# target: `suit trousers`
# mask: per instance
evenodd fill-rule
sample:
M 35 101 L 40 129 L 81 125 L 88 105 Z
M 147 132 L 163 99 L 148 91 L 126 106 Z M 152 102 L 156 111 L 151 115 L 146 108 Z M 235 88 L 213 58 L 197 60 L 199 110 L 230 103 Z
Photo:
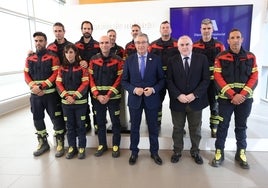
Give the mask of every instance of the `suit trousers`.
M 199 146 L 201 138 L 201 134 L 202 114 L 202 110 L 197 111 L 193 110 L 187 105 L 185 109 L 185 111 L 181 112 L 171 110 L 171 113 L 173 125 L 173 131 L 172 136 L 174 144 L 174 152 L 181 154 L 182 151 L 184 147 L 184 143 L 183 139 L 184 135 L 183 131 L 185 126 L 186 119 L 187 117 L 189 131 L 191 143 L 192 144 L 191 151 L 190 149 L 191 154 L 199 153 Z
M 150 151 L 152 155 L 157 154 L 159 149 L 158 134 L 157 118 L 158 114 L 158 108 L 154 109 L 148 109 L 145 105 L 143 101 L 139 109 L 136 109 L 129 107 L 131 123 L 131 127 L 130 140 L 131 141 L 130 146 L 130 150 L 132 151 L 132 155 L 138 155 L 139 150 L 138 147 L 139 142 L 140 138 L 140 128 L 142 116 L 143 108 L 145 112 L 146 122 L 148 125 L 149 139 L 150 147 Z

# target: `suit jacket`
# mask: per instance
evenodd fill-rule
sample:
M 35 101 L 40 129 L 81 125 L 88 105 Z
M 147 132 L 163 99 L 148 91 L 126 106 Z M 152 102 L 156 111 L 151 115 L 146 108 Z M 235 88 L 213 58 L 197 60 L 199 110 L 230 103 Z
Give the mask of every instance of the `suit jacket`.
M 190 103 L 189 102 L 190 107 L 194 110 L 200 110 L 204 108 L 208 105 L 207 89 L 210 82 L 209 65 L 206 55 L 195 53 L 193 51 L 192 55 L 188 78 L 186 75 L 183 64 L 183 61 L 180 54 L 175 55 L 170 59 L 168 63 L 167 78 L 168 89 L 170 97 L 170 109 L 174 111 L 185 111 L 186 104 L 180 102 L 177 98 L 180 94 L 186 94 L 194 93 L 196 99 Z
M 164 78 L 164 74 L 162 69 L 162 65 L 160 57 L 154 54 L 150 53 L 147 54 L 146 65 L 144 76 L 142 80 L 139 68 L 138 55 L 135 53 L 128 57 L 124 65 L 122 80 L 121 82 L 124 89 L 128 90 L 128 106 L 137 110 L 141 105 L 143 101 L 147 108 L 152 109 L 158 108 L 161 104 L 160 100 L 159 91 L 163 88 L 165 83 Z M 155 91 L 152 95 L 147 97 L 143 95 L 141 96 L 135 95 L 133 92 L 136 87 L 143 87 L 141 88 L 149 87 L 153 87 Z

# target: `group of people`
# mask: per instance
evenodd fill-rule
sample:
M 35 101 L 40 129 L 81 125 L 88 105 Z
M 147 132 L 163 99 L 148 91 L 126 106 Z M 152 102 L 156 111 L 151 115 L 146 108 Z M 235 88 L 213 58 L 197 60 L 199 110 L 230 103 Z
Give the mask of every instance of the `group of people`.
M 210 119 L 211 137 L 216 138 L 215 145 L 215 155 L 210 165 L 216 167 L 220 166 L 224 160 L 224 149 L 231 116 L 235 114 L 235 130 L 237 142 L 237 151 L 234 159 L 245 169 L 249 168 L 246 156 L 246 140 L 247 118 L 249 117 L 253 100 L 253 91 L 257 84 L 258 74 L 256 59 L 253 53 L 246 51 L 242 46 L 243 39 L 242 34 L 238 29 L 231 30 L 228 35 L 228 49 L 219 41 L 213 38 L 213 25 L 211 20 L 207 18 L 202 20 L 200 29 L 202 38 L 194 43 L 188 35 L 180 36 L 178 40 L 171 37 L 172 30 L 168 21 L 160 23 L 160 38 L 150 43 L 147 35 L 141 32 L 141 27 L 136 24 L 132 25 L 131 32 L 133 39 L 123 48 L 116 44 L 116 31 L 111 29 L 96 42 L 92 36 L 93 26 L 91 22 L 87 21 L 82 22 L 81 27 L 82 37 L 77 43 L 71 43 L 64 38 L 65 29 L 62 23 L 55 23 L 53 29 L 56 40 L 47 47 L 47 39 L 45 34 L 41 32 L 34 33 L 36 52 L 30 53 L 26 60 L 25 69 L 25 79 L 31 90 L 31 109 L 39 145 L 33 156 L 39 156 L 50 149 L 47 139 L 48 135 L 44 121 L 44 111 L 46 110 L 54 126 L 56 141 L 56 157 L 64 156 L 64 136 L 67 131 L 68 150 L 65 158 L 70 159 L 77 155 L 79 159 L 85 159 L 86 133 L 91 128 L 89 101 L 90 95 L 93 114 L 93 120 L 94 126 L 97 130 L 99 145 L 95 153 L 96 158 L 108 150 L 106 135 L 106 114 L 108 110 L 112 124 L 112 157 L 120 157 L 121 126 L 120 121 L 120 104 L 123 90 L 128 91 L 128 105 L 131 125 L 130 132 L 130 146 L 131 154 L 129 160 L 130 165 L 136 164 L 138 158 L 141 120 L 144 111 L 148 128 L 151 157 L 156 164 L 161 165 L 162 160 L 158 153 L 159 149 L 158 137 L 162 121 L 162 104 L 168 90 L 173 128 L 172 134 L 173 146 L 172 163 L 177 163 L 181 158 L 184 145 L 185 124 L 187 119 L 191 144 L 190 153 L 196 164 L 203 164 L 199 146 L 201 138 L 202 110 L 209 105 L 210 109 Z M 75 142 L 78 137 L 78 144 Z

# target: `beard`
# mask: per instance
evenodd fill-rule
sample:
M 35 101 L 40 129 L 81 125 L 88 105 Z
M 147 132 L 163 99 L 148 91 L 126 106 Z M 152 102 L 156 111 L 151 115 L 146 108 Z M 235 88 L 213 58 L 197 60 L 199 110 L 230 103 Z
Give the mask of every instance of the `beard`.
M 87 32 L 88 33 L 84 33 L 83 36 L 83 37 L 88 39 L 89 38 L 91 37 L 91 34 Z

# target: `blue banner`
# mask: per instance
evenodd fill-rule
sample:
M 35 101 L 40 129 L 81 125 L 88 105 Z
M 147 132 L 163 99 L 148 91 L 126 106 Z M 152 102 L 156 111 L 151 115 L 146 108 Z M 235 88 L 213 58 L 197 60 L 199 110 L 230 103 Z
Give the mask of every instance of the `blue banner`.
M 198 41 L 201 37 L 200 27 L 202 19 L 208 18 L 212 20 L 214 29 L 213 36 L 214 38 L 219 40 L 224 44 L 227 49 L 229 45 L 227 44 L 228 35 L 229 31 L 234 28 L 241 30 L 244 40 L 242 46 L 243 44 L 244 49 L 249 50 L 250 46 L 251 27 L 252 19 L 252 11 L 253 5 L 237 5 L 233 6 L 224 6 L 202 7 L 190 7 L 170 8 L 170 22 L 172 30 L 172 37 L 178 38 L 182 35 L 189 35 L 193 41 Z

